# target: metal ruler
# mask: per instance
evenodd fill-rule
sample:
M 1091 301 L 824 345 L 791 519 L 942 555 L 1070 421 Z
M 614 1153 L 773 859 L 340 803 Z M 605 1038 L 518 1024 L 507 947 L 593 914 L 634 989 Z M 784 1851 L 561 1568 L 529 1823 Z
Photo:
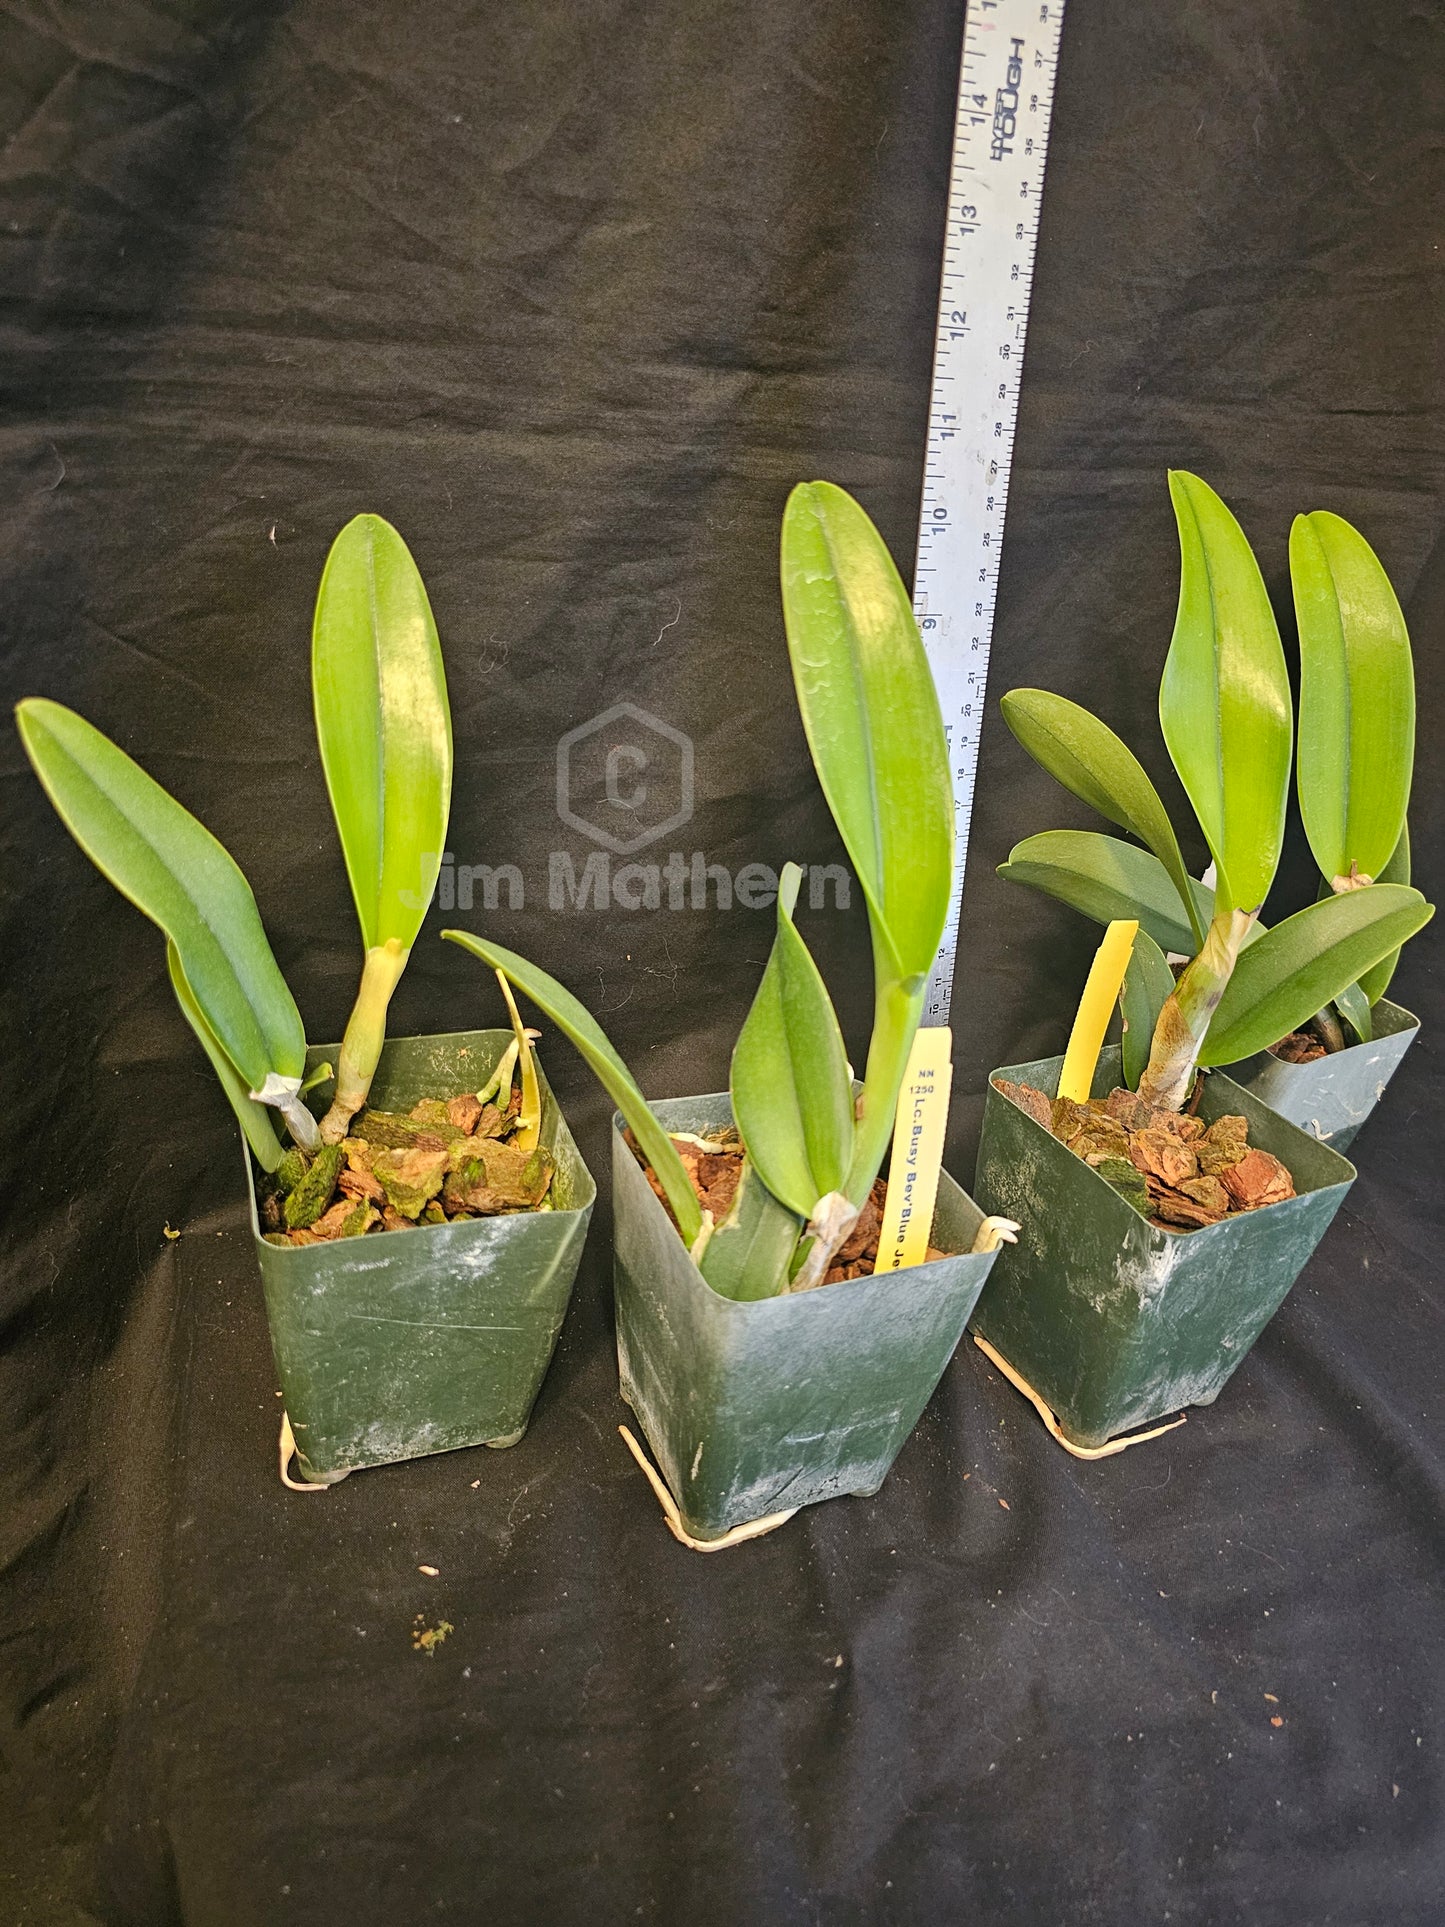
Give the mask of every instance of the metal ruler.
M 1031 289 L 1064 0 L 968 0 L 950 183 L 913 603 L 939 693 L 951 759 L 957 831 L 954 879 L 948 921 L 926 995 L 923 1023 L 946 1024 L 949 1014 Z

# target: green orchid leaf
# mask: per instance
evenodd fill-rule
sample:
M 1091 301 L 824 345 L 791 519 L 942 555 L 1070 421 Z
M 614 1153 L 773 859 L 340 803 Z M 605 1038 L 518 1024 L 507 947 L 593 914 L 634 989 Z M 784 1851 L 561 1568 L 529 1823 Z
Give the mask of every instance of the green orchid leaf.
M 705 1281 L 720 1295 L 739 1300 L 754 1300 L 778 1295 L 788 1286 L 790 1265 L 803 1228 L 802 1219 L 778 1200 L 749 1158 L 745 1158 L 731 1208 L 705 1243 L 698 1264 Z
M 270 1109 L 250 1098 L 247 1085 L 214 1035 L 186 980 L 175 943 L 167 939 L 167 971 L 180 1008 L 201 1044 L 219 1079 L 248 1144 L 261 1168 L 269 1173 L 276 1169 L 285 1154 L 272 1126 Z
M 1401 838 L 1408 803 L 1414 758 L 1415 698 L 1412 656 L 1405 621 L 1390 581 L 1370 546 L 1350 524 L 1326 510 L 1296 517 L 1290 536 L 1290 566 L 1299 635 L 1301 661 L 1298 788 L 1305 832 L 1325 879 L 1381 878 Z
M 1137 1089 L 1148 1063 L 1159 1014 L 1175 986 L 1175 978 L 1162 950 L 1142 924 L 1136 935 L 1119 1000 L 1123 1020 L 1122 1051 L 1125 1080 L 1130 1089 Z
M 857 1206 L 865 1199 L 891 1139 L 897 1096 L 948 911 L 953 865 L 954 821 L 948 746 L 933 680 L 909 599 L 883 541 L 861 507 L 842 490 L 821 481 L 794 488 L 782 518 L 781 571 L 785 623 L 799 706 L 819 780 L 864 892 L 874 942 L 875 1014 L 845 1195 Z
M 1379 1002 L 1389 988 L 1399 961 L 1400 951 L 1396 948 L 1378 964 L 1364 974 L 1360 981 L 1360 987 L 1372 1007 Z M 1409 831 L 1406 823 L 1392 857 L 1377 881 L 1408 885 L 1411 880 L 1411 861 Z
M 543 1106 L 535 1055 L 520 1016 L 509 981 L 503 972 L 496 971 L 497 976 L 514 1034 L 521 1089 L 516 1125 L 511 1141 L 518 1150 L 532 1152 L 540 1146 Z
M 844 1187 L 853 1149 L 854 1097 L 844 1044 L 828 992 L 792 917 L 802 872 L 792 863 L 784 866 L 778 890 L 776 937 L 764 974 L 732 1055 L 730 1086 L 735 1120 L 750 1158 L 767 1187 L 792 1212 L 809 1219 L 820 1197 Z
M 1371 1008 L 1368 998 L 1357 982 L 1338 993 L 1333 1001 L 1342 1020 L 1350 1026 L 1359 1041 L 1365 1043 L 1370 1042 L 1373 1034 Z
M 1118 919 L 1137 919 L 1161 951 L 1191 956 L 1200 943 L 1182 915 L 1179 895 L 1167 871 L 1155 856 L 1119 839 L 1092 831 L 1052 831 L 1040 833 L 1017 844 L 997 873 L 1005 879 L 1030 886 L 1069 905 L 1103 925 Z M 1202 929 L 1207 930 L 1213 911 L 1213 891 L 1190 878 L 1191 894 Z
M 1193 935 L 1174 947 L 1190 955 L 1202 945 L 1209 917 L 1199 920 L 1194 893 L 1172 824 L 1153 783 L 1135 755 L 1109 727 L 1081 706 L 1047 691 L 1026 688 L 1010 691 L 1000 702 L 1006 723 L 1023 748 L 1044 768 L 1076 796 L 1143 842 L 1166 871 L 1190 922 Z
M 210 1033 L 249 1090 L 261 1090 L 270 1075 L 298 1080 L 304 1072 L 305 1042 L 301 1019 L 269 946 L 251 889 L 237 865 L 216 838 L 115 744 L 74 712 L 49 700 L 33 698 L 20 703 L 16 716 L 23 745 L 52 803 L 81 848 L 123 894 L 161 928 L 176 949 L 185 981 Z
M 575 1046 L 608 1093 L 645 1154 L 670 1203 L 685 1243 L 691 1247 L 702 1228 L 701 1207 L 673 1142 L 651 1110 L 623 1061 L 585 1007 L 559 982 L 517 954 L 461 930 L 449 929 L 440 933 L 504 975 L 519 990 L 529 997 Z
M 1239 954 L 1198 1058 L 1203 1065 L 1231 1064 L 1264 1049 L 1301 1026 L 1430 920 L 1434 910 L 1415 889 L 1382 883 L 1317 901 L 1279 924 Z
M 400 534 L 380 517 L 363 513 L 346 525 L 334 541 L 320 582 L 313 631 L 313 696 L 322 761 L 366 949 L 394 943 L 405 953 L 414 942 L 436 883 L 446 838 L 452 777 L 453 747 L 445 677 L 437 632 L 421 576 Z
M 1206 837 L 1217 868 L 1217 909 L 1258 910 L 1266 897 L 1277 868 L 1282 845 L 1292 745 L 1292 702 L 1285 661 L 1273 612 L 1255 558 L 1235 518 L 1213 490 L 1195 475 L 1173 470 L 1169 479 L 1181 547 L 1181 583 L 1177 617 L 1160 687 L 1160 720 L 1169 753 Z
M 935 960 L 948 909 L 953 863 L 954 809 L 945 736 L 934 683 L 907 593 L 882 539 L 862 508 L 842 490 L 823 481 L 796 486 L 784 511 L 781 547 L 781 575 L 785 623 L 800 711 L 820 783 L 864 892 L 878 953 L 899 980 L 925 979 Z
M 334 1081 L 334 1066 L 328 1061 L 322 1061 L 314 1066 L 303 1078 L 298 1095 L 303 1097 L 323 1084 Z

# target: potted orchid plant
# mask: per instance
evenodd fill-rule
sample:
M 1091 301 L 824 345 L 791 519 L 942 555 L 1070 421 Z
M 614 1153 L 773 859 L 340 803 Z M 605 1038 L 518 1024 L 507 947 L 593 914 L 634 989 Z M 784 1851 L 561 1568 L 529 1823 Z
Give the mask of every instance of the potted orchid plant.
M 591 1015 L 560 983 L 512 951 L 461 930 L 443 932 L 511 981 L 578 1047 L 617 1105 L 613 1142 L 616 1295 L 621 1383 L 661 1467 L 683 1538 L 707 1546 L 832 1496 L 876 1492 L 946 1367 L 993 1262 L 997 1242 L 970 1198 L 943 1173 L 924 1261 L 902 1271 L 876 1268 L 884 1185 L 879 1178 L 947 909 L 953 856 L 953 803 L 938 700 L 911 606 L 886 547 L 859 504 L 834 485 L 813 482 L 794 489 L 782 520 L 782 600 L 794 685 L 818 777 L 864 893 L 874 949 L 875 1017 L 862 1080 L 855 1083 L 833 1004 L 793 916 L 800 872 L 789 864 L 779 886 L 773 948 L 732 1057 L 729 1092 L 649 1102 Z
M 252 1225 L 283 1398 L 281 1475 L 290 1484 L 293 1452 L 304 1485 L 330 1485 L 358 1468 L 469 1444 L 513 1444 L 525 1428 L 568 1301 L 596 1191 L 520 1027 L 387 1040 L 385 1015 L 430 901 L 445 843 L 453 768 L 450 718 L 440 647 L 424 584 L 402 537 L 378 516 L 359 515 L 336 537 L 321 581 L 313 635 L 313 693 L 323 763 L 366 952 L 359 994 L 341 1044 L 308 1047 L 297 1006 L 273 956 L 248 882 L 222 845 L 128 755 L 72 710 L 40 698 L 19 704 L 21 742 L 63 821 L 104 875 L 164 932 L 171 986 L 235 1113 L 244 1140 Z
M 1410 884 L 1407 816 L 1414 747 L 1414 687 L 1409 637 L 1389 578 L 1363 537 L 1339 517 L 1320 511 L 1295 519 L 1289 555 L 1302 659 L 1296 779 L 1305 830 L 1322 875 L 1321 895 L 1347 895 L 1377 883 Z M 1124 775 L 1117 737 L 1067 699 L 1024 689 L 1004 698 L 1004 716 L 1025 747 L 1057 778 L 1146 847 L 1092 831 L 1046 831 L 1017 844 L 999 874 L 1052 895 L 1104 923 L 1123 916 L 1136 918 L 1166 955 L 1185 961 L 1203 940 L 1214 904 L 1213 871 L 1202 882 L 1189 877 L 1163 806 L 1136 765 Z M 1398 957 L 1398 948 L 1287 1034 L 1267 1039 L 1257 1023 L 1233 1043 L 1245 1052 L 1234 1067 L 1237 1079 L 1281 1114 L 1343 1152 L 1370 1114 L 1419 1028 L 1416 1018 L 1385 997 Z M 1267 928 L 1256 916 L 1243 941 L 1252 945 Z
M 1390 579 L 1366 539 L 1337 514 L 1319 510 L 1296 518 L 1290 537 L 1290 566 L 1300 648 L 1297 788 L 1305 834 L 1321 875 L 1320 895 L 1346 895 L 1382 884 L 1410 884 L 1411 868 L 1407 813 L 1413 772 L 1415 721 L 1413 661 L 1407 627 Z M 1238 1079 L 1275 1110 L 1343 1152 L 1376 1107 L 1419 1029 L 1418 1018 L 1386 996 L 1401 953 L 1396 947 L 1301 1029 L 1237 1068 Z
M 1213 891 L 1189 877 L 1166 809 L 1138 760 L 1107 726 L 1076 705 L 1044 691 L 1011 691 L 1002 707 L 1015 736 L 1045 768 L 1146 847 L 1076 832 L 1036 838 L 1015 850 L 1004 873 L 1041 886 L 1109 922 L 1136 925 L 1122 982 L 1123 1042 L 1086 1067 L 1079 1089 L 1062 1087 L 1059 1057 L 1003 1068 L 991 1077 L 975 1188 L 982 1207 L 1024 1223 L 1018 1250 L 981 1297 L 974 1328 L 1050 1411 L 1065 1442 L 1091 1452 L 1183 1405 L 1211 1403 L 1277 1308 L 1333 1216 L 1355 1172 L 1344 1159 L 1223 1072 L 1342 1001 L 1433 914 L 1419 892 L 1394 881 L 1335 891 L 1267 931 L 1258 920 L 1280 858 L 1292 754 L 1292 706 L 1282 647 L 1265 587 L 1245 537 L 1224 503 L 1199 477 L 1175 472 L 1169 479 L 1181 547 L 1180 603 L 1159 693 L 1164 742 L 1215 863 Z M 1176 981 L 1166 953 L 1185 958 Z

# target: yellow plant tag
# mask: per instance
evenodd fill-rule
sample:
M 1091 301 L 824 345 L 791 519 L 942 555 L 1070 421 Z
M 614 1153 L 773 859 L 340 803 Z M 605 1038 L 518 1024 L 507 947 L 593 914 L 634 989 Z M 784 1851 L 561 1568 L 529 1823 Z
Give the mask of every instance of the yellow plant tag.
M 1098 1059 L 1113 1010 L 1119 995 L 1139 927 L 1137 920 L 1115 920 L 1110 922 L 1092 965 L 1076 1015 L 1058 1085 L 1057 1095 L 1082 1104 L 1088 1100 Z
M 950 1028 L 943 1026 L 917 1030 L 899 1095 L 886 1198 L 876 1264 L 877 1272 L 903 1269 L 926 1261 L 943 1153 L 952 1076 Z

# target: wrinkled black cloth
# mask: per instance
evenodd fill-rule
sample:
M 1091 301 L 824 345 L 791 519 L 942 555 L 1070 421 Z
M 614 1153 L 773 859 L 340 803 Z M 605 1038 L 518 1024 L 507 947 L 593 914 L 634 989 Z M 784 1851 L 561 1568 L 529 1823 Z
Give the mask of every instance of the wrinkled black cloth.
M 1217 1405 L 1122 1459 L 1076 1463 L 966 1342 L 881 1494 L 810 1509 L 770 1539 L 705 1559 L 676 1546 L 622 1444 L 610 1307 L 605 1098 L 560 1042 L 545 1060 L 604 1192 L 559 1351 L 523 1444 L 362 1473 L 322 1497 L 285 1494 L 276 1480 L 277 1399 L 230 1115 L 170 996 L 159 936 L 92 871 L 55 819 L 6 725 L 3 842 L 5 1253 L 0 1295 L 0 1913 L 18 1921 L 233 1927 L 401 1922 L 1144 1923 L 1421 1927 L 1442 1917 L 1438 937 L 1416 940 L 1396 984 L 1426 1027 L 1357 1148 L 1361 1176 L 1322 1248 Z M 457 738 L 453 865 L 517 865 L 526 902 L 470 916 L 586 996 L 652 1095 L 718 1089 L 770 938 L 766 911 L 549 907 L 548 859 L 598 847 L 556 811 L 557 740 L 625 700 L 693 743 L 695 811 L 662 845 L 720 867 L 842 860 L 793 708 L 776 588 L 777 523 L 790 484 L 825 475 L 859 494 L 909 573 L 916 527 L 962 7 L 954 0 L 386 4 L 386 0 L 6 0 L 0 25 L 1 630 L 7 700 L 38 692 L 78 706 L 197 811 L 245 867 L 312 1038 L 340 1034 L 360 950 L 315 748 L 308 687 L 309 608 L 330 538 L 359 509 L 391 517 L 424 569 L 444 640 Z M 1422 708 L 1414 835 L 1421 883 L 1439 894 L 1445 412 L 1440 333 L 1444 16 L 1434 0 L 1073 0 L 1066 26 L 990 687 L 1055 687 L 1106 715 L 1177 803 L 1154 712 L 1178 579 L 1165 467 L 1196 469 L 1231 501 L 1256 544 L 1291 647 L 1285 541 L 1293 513 L 1328 505 L 1361 526 L 1391 569 L 1415 633 Z M 1090 819 L 1018 750 L 990 706 L 962 931 L 951 1168 L 970 1173 L 987 1069 L 1060 1048 L 1096 932 L 992 874 L 1018 837 Z M 433 908 L 392 1011 L 395 1035 L 499 1021 L 490 981 L 436 932 L 467 913 Z M 867 932 L 859 901 L 805 919 L 856 1056 L 870 1012 Z M 1270 916 L 1314 895 L 1298 828 Z

